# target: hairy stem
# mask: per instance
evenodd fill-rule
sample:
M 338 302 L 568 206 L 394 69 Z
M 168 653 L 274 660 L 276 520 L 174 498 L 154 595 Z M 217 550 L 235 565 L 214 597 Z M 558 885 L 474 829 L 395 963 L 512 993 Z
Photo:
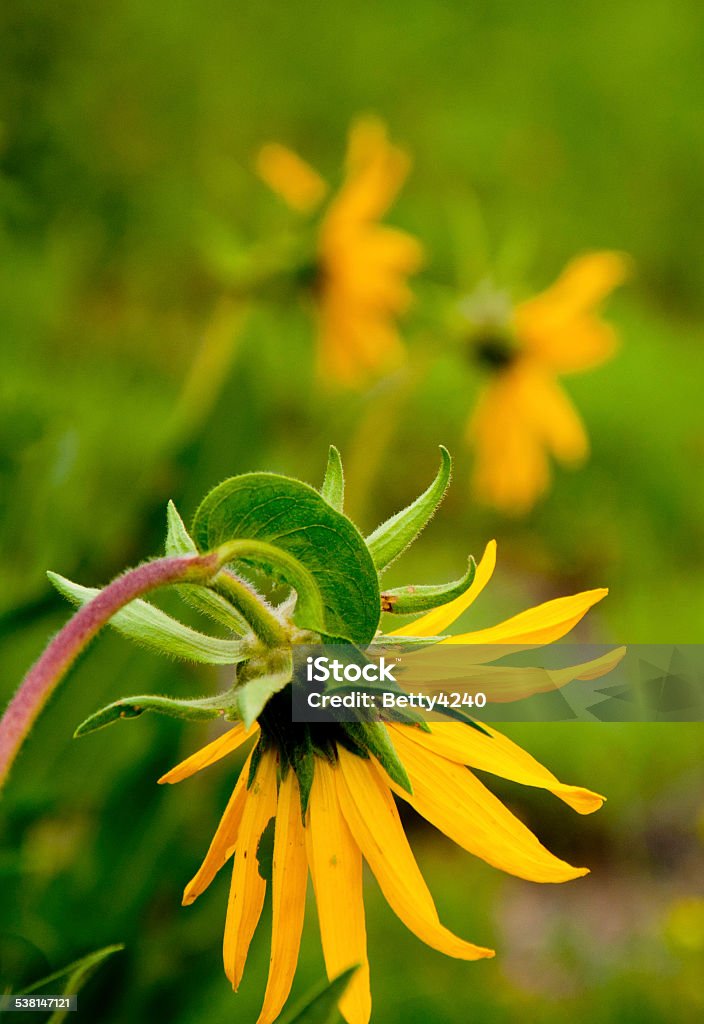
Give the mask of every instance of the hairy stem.
M 5 780 L 14 760 L 37 717 L 60 681 L 89 642 L 121 607 L 148 592 L 163 586 L 184 582 L 207 583 L 215 576 L 224 563 L 223 551 L 217 550 L 204 555 L 171 556 L 146 563 L 121 575 L 81 608 L 57 634 L 28 672 L 0 721 L 0 787 Z
M 277 647 L 286 642 L 286 633 L 284 628 L 271 610 L 253 588 L 233 574 L 224 570 L 211 585 L 213 589 L 232 603 L 249 624 L 257 637 L 269 647 Z

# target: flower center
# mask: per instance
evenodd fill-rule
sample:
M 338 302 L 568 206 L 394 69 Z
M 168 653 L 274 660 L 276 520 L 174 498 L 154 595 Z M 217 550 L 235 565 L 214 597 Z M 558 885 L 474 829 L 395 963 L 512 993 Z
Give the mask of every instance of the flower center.
M 474 336 L 471 340 L 471 349 L 473 358 L 482 366 L 489 370 L 498 371 L 505 369 L 512 364 L 518 354 L 509 334 L 504 334 L 499 331 L 487 330 Z

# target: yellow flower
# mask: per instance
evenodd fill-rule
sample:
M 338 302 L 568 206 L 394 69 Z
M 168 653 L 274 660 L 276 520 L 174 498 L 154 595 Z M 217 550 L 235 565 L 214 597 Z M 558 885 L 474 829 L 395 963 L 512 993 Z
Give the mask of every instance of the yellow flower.
M 550 289 L 516 306 L 508 324 L 479 331 L 476 341 L 476 355 L 493 369 L 493 378 L 480 397 L 478 406 L 468 422 L 467 435 L 476 452 L 474 490 L 483 501 L 508 513 L 520 514 L 528 511 L 548 487 L 550 479 L 549 455 L 564 465 L 577 465 L 587 457 L 590 446 L 581 418 L 558 383 L 558 376 L 596 367 L 613 356 L 617 343 L 616 332 L 597 315 L 600 303 L 626 277 L 629 262 L 622 254 L 606 251 L 589 254 L 571 261 Z
M 408 156 L 389 142 L 384 124 L 372 117 L 356 121 L 350 129 L 343 184 L 327 206 L 320 224 L 317 247 L 316 297 L 319 326 L 319 371 L 322 377 L 349 386 L 359 386 L 372 377 L 396 368 L 402 362 L 404 353 L 395 318 L 407 310 L 412 298 L 406 277 L 418 270 L 422 261 L 421 243 L 405 232 L 379 223 L 393 202 L 411 167 Z M 295 210 L 308 213 L 318 206 L 326 192 L 326 184 L 313 169 L 283 146 L 265 145 L 256 161 L 259 175 Z
M 533 882 L 563 882 L 587 874 L 588 868 L 574 867 L 553 855 L 477 778 L 473 769 L 549 791 L 582 815 L 599 809 L 604 798 L 586 789 L 564 784 L 527 753 L 490 727 L 486 734 L 459 722 L 433 724 L 427 733 L 414 725 L 386 724 L 386 733 L 406 771 L 413 792 L 401 788 L 374 757 L 355 754 L 330 725 L 309 726 L 315 757 L 309 802 L 303 816 L 298 780 L 269 730 L 266 712 L 249 731 L 239 724 L 163 776 L 160 782 L 176 783 L 223 758 L 256 735 L 258 743 L 247 759 L 202 865 L 184 892 L 184 904 L 193 903 L 230 858 L 234 859 L 224 938 L 224 967 L 235 990 L 240 983 L 251 939 L 261 914 L 267 881 L 258 872 L 257 849 L 268 822 L 275 818 L 272 882 L 272 935 L 269 977 L 259 1024 L 274 1022 L 287 998 L 295 971 L 301 938 L 308 873 L 312 876 L 327 974 L 331 979 L 352 965 L 360 965 L 339 1005 L 348 1024 L 367 1024 L 371 1005 L 362 886 L 362 861 L 366 860 L 394 912 L 423 942 L 448 955 L 469 961 L 494 956 L 494 951 L 456 937 L 442 925 L 406 837 L 393 796 L 398 796 L 459 845 L 497 868 Z M 466 644 L 502 643 L 519 646 L 550 643 L 566 634 L 607 591 L 596 590 L 545 603 L 494 627 L 451 639 Z M 466 594 L 390 635 L 436 635 L 465 611 L 492 577 L 497 546 L 491 541 L 478 567 L 474 582 Z

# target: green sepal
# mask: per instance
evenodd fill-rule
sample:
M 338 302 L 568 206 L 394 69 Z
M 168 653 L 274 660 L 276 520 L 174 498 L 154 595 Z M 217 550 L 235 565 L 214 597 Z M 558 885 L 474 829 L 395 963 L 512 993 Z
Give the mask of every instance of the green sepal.
M 140 644 L 164 654 L 192 662 L 219 665 L 233 665 L 247 658 L 249 654 L 248 646 L 241 642 L 209 636 L 181 623 L 150 603 L 141 599 L 135 599 L 117 612 L 110 620 L 110 624 L 119 632 Z M 101 592 L 98 588 L 84 587 L 52 572 L 47 572 L 48 577 L 57 590 L 76 606 L 83 606 Z
M 380 615 L 378 577 L 363 538 L 349 519 L 335 509 L 312 487 L 293 479 L 269 473 L 250 473 L 225 481 L 208 494 L 198 509 L 194 520 L 193 537 L 200 550 L 207 551 L 230 542 L 242 541 L 241 553 L 233 544 L 233 564 L 241 561 L 272 572 L 299 592 L 294 621 L 301 628 L 364 645 L 370 642 L 376 631 Z M 291 568 L 301 565 L 313 580 L 322 599 L 323 623 L 319 621 L 320 605 L 300 592 L 301 578 Z M 245 542 L 262 545 L 259 549 L 245 547 Z M 278 558 L 273 558 L 276 551 L 282 552 Z
M 235 608 L 222 596 L 209 589 L 189 584 L 183 584 L 176 587 L 177 592 L 188 605 L 241 636 L 248 631 L 248 624 Z M 173 501 L 169 501 L 167 508 L 167 531 L 165 550 L 167 555 L 175 556 L 199 553 L 197 547 L 188 532 Z
M 412 785 L 403 764 L 396 751 L 388 731 L 383 724 L 376 722 L 369 723 L 361 722 L 345 723 L 344 730 L 365 749 L 375 756 L 390 778 L 409 794 L 413 793 Z
M 391 654 L 398 653 L 398 647 L 402 648 L 404 653 L 409 650 L 419 650 L 436 644 L 447 638 L 448 634 L 433 636 L 399 636 L 379 634 L 367 648 L 376 652 L 387 652 Z
M 363 759 L 369 759 L 369 750 L 362 744 L 360 740 L 353 735 L 353 730 L 348 729 L 349 724 L 353 725 L 361 723 L 340 723 L 340 730 L 335 739 L 336 747 L 342 747 L 354 755 Z
M 234 690 L 238 716 L 248 730 L 259 716 L 270 699 L 291 681 L 293 669 L 291 649 L 278 649 L 249 660 L 238 673 L 237 685 Z
M 476 571 L 476 561 L 470 556 L 466 573 L 461 578 L 446 584 L 410 586 L 386 590 L 381 593 L 381 607 L 384 612 L 403 615 L 428 611 L 448 603 L 463 595 L 472 584 Z
M 354 973 L 358 970 L 358 966 L 354 965 L 348 968 L 330 982 L 322 982 L 304 997 L 303 1001 L 296 1004 L 293 1009 L 279 1019 L 277 1024 L 335 1024 L 339 1019 L 338 1003 L 345 991 Z
M 340 454 L 337 448 L 331 444 L 329 449 L 328 460 L 324 480 L 321 489 L 321 496 L 337 511 L 343 513 L 344 497 L 344 473 Z
M 432 517 L 443 498 L 450 481 L 452 464 L 449 452 L 440 445 L 441 463 L 437 476 L 428 488 L 415 501 L 383 523 L 366 538 L 366 543 L 377 571 L 381 573 L 413 542 Z
M 460 708 L 439 707 L 437 713 L 460 722 L 478 731 L 487 737 L 492 738 L 491 734 L 483 725 Z
M 258 742 L 254 747 L 251 754 L 247 781 L 246 785 L 248 790 L 253 785 L 260 762 L 263 754 L 267 748 L 267 744 L 264 736 L 260 735 Z
M 122 698 L 97 711 L 78 726 L 74 733 L 74 737 L 83 736 L 122 719 L 138 717 L 146 711 L 158 712 L 173 717 L 189 720 L 204 720 L 223 717 L 227 720 L 234 720 L 238 718 L 236 686 L 216 696 L 194 699 L 183 699 L 154 695 L 144 695 Z
M 296 745 L 296 748 L 291 757 L 291 763 L 298 782 L 301 807 L 302 820 L 305 821 L 315 770 L 315 761 L 312 742 L 309 730 L 307 726 L 301 738 Z

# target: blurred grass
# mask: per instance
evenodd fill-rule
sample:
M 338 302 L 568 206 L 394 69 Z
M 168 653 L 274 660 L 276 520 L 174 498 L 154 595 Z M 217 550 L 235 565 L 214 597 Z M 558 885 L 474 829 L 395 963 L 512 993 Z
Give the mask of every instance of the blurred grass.
M 703 618 L 703 269 L 697 209 L 701 198 L 702 11 L 694 0 L 595 1 L 559 8 L 547 0 L 514 3 L 366 0 L 353 6 L 226 2 L 89 5 L 6 0 L 0 13 L 3 64 L 0 70 L 0 352 L 0 648 L 4 696 L 67 614 L 47 591 L 46 567 L 95 585 L 162 545 L 165 498 L 173 497 L 187 519 L 206 488 L 231 473 L 263 467 L 319 482 L 331 440 L 355 466 L 383 425 L 388 449 L 370 493 L 349 495 L 367 528 L 413 497 L 432 475 L 439 441 L 458 458 L 453 488 L 438 518 L 389 581 L 449 579 L 493 535 L 500 540 L 500 571 L 472 620 L 479 626 L 573 587 L 611 587 L 590 628 L 601 637 L 628 642 L 698 642 Z M 496 787 L 559 853 L 594 867 L 590 878 L 557 889 L 502 879 L 408 819 L 444 920 L 470 939 L 498 945 L 497 960 L 472 966 L 445 960 L 407 935 L 369 884 L 369 927 L 376 1019 L 392 1022 L 540 1021 L 687 1022 L 702 1017 L 701 942 L 668 927 L 672 904 L 701 889 L 703 788 L 700 726 L 513 726 L 510 733 L 558 773 L 610 796 L 600 815 L 576 821 L 546 798 Z M 218 684 L 209 673 L 169 666 L 108 635 L 87 655 L 37 727 L 2 807 L 0 958 L 24 941 L 54 967 L 103 944 L 124 940 L 129 948 L 81 997 L 91 1020 L 254 1021 L 268 959 L 266 925 L 257 936 L 241 993 L 233 998 L 219 966 L 226 880 L 186 911 L 178 904 L 233 784 L 230 766 L 165 793 L 153 780 L 204 738 L 205 729 L 146 717 L 76 743 L 69 738 L 77 721 L 126 690 L 195 693 Z M 360 110 L 376 110 L 414 154 L 416 166 L 392 219 L 422 236 L 430 256 L 418 308 L 406 331 L 414 365 L 429 364 L 421 387 L 403 395 L 403 379 L 343 402 L 316 393 L 312 381 L 312 328 L 304 310 L 259 310 L 249 319 L 214 413 L 187 443 L 175 443 L 171 417 L 196 348 L 241 248 L 276 227 L 279 209 L 250 171 L 253 151 L 272 137 L 293 145 L 331 178 L 338 174 L 347 122 Z M 558 475 L 552 494 L 526 521 L 513 523 L 469 506 L 462 427 L 479 382 L 421 314 L 437 287 L 470 287 L 488 273 L 519 296 L 548 283 L 573 252 L 614 246 L 634 256 L 637 277 L 610 305 L 624 344 L 615 362 L 567 384 L 589 427 L 594 457 L 584 472 Z M 301 993 L 322 974 L 314 916 L 310 913 L 295 992 Z

